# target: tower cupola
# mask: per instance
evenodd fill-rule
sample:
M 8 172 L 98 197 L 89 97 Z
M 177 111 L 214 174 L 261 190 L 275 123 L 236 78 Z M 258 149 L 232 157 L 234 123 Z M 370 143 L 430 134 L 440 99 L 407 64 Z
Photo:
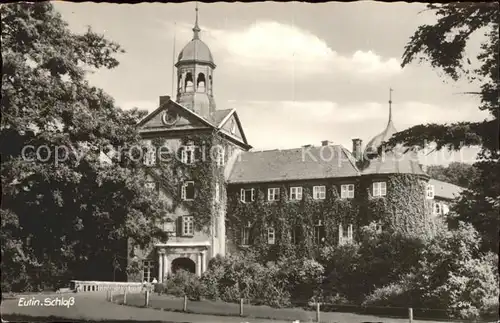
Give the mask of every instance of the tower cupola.
M 389 116 L 387 125 L 383 131 L 371 139 L 366 146 L 364 153 L 366 157 L 371 158 L 378 155 L 378 149 L 382 144 L 384 142 L 390 139 L 394 134 L 398 132 L 395 127 L 392 118 L 392 89 L 390 89 L 390 94 L 388 104 L 389 102 Z
M 177 62 L 175 66 L 177 69 L 177 102 L 201 116 L 207 119 L 211 118 L 216 109 L 215 102 L 213 96 L 213 72 L 216 67 L 212 54 L 209 48 L 200 38 L 200 34 L 201 30 L 198 21 L 198 6 L 196 6 L 196 13 L 195 24 L 193 28 L 193 38 L 182 50 L 179 54 Z

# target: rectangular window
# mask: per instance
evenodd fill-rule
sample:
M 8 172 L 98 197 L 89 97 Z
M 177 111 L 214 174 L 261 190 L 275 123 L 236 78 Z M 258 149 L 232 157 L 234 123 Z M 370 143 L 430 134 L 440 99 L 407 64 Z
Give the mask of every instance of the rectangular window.
M 246 246 L 250 245 L 250 234 L 251 226 L 252 225 L 248 224 L 243 227 L 242 226 L 241 235 L 241 245 Z
M 326 187 L 324 186 L 314 186 L 313 189 L 313 198 L 317 200 L 320 199 L 325 199 L 326 197 Z
M 438 215 L 442 214 L 442 207 L 440 203 L 436 202 L 434 202 L 434 204 L 433 211 L 434 215 Z
M 386 182 L 374 182 L 373 185 L 373 196 L 376 197 L 386 196 L 387 190 L 386 186 Z
M 154 262 L 152 261 L 144 260 L 143 263 L 143 274 L 142 276 L 143 282 L 152 282 L 153 278 L 152 273 L 153 275 L 154 267 Z
M 345 185 L 341 185 L 341 198 L 344 199 L 349 199 L 354 198 L 354 185 L 352 184 L 343 184 Z
M 155 147 L 148 147 L 144 153 L 144 165 L 148 166 L 152 166 L 156 164 L 156 151 Z
M 190 145 L 182 147 L 181 152 L 181 161 L 185 164 L 189 165 L 194 163 L 195 155 L 195 146 L 193 145 Z
M 302 200 L 302 187 L 291 187 L 290 190 L 290 200 Z
M 194 181 L 186 181 L 182 186 L 181 196 L 182 200 L 187 201 L 194 200 L 195 191 L 194 188 Z
M 268 188 L 268 201 L 275 201 L 279 200 L 280 190 L 279 188 Z
M 182 219 L 182 235 L 185 236 L 193 236 L 194 234 L 194 225 L 193 216 L 183 216 Z
M 240 200 L 245 203 L 254 201 L 255 196 L 255 189 L 253 188 L 249 189 L 241 189 L 240 194 Z
M 323 221 L 319 221 L 315 224 L 314 229 L 314 239 L 316 244 L 319 245 L 323 244 L 325 241 L 325 228 L 322 222 Z
M 351 224 L 349 224 L 347 230 L 347 241 L 348 243 L 352 243 L 353 241 L 353 225 Z
M 219 147 L 217 150 L 216 155 L 216 160 L 217 166 L 223 166 L 225 162 L 225 149 L 223 147 Z
M 339 227 L 339 234 L 338 232 L 339 238 L 339 244 L 342 245 L 348 243 L 352 243 L 353 241 L 353 225 L 351 224 L 350 223 L 347 227 L 347 235 L 344 234 L 344 230 L 342 224 L 340 224 Z
M 275 244 L 275 229 L 273 227 L 269 227 L 267 230 L 267 238 L 268 244 Z
M 426 198 L 429 199 L 434 199 L 434 186 L 430 184 L 428 184 L 426 188 Z

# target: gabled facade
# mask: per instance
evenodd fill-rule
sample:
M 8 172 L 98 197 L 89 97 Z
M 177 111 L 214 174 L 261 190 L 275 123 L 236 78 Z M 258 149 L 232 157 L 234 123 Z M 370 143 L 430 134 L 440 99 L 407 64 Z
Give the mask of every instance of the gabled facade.
M 209 49 L 199 38 L 198 18 L 196 19 L 193 38 L 180 53 L 176 65 L 178 73 L 176 102 L 168 96 L 160 96 L 158 108 L 143 119 L 138 125 L 143 142 L 149 147 L 144 156 L 144 165 L 148 174 L 148 184 L 144 192 L 155 195 L 165 203 L 165 217 L 160 225 L 169 235 L 168 241 L 157 241 L 152 249 L 142 250 L 132 246 L 131 259 L 136 259 L 142 262 L 140 277 L 129 277 L 129 280 L 153 281 L 154 278 L 161 283 L 170 274 L 180 268 L 200 275 L 206 269 L 209 259 L 218 255 L 226 255 L 225 228 L 227 167 L 232 165 L 240 152 L 250 149 L 235 110 L 216 110 L 213 94 L 213 74 L 216 67 Z

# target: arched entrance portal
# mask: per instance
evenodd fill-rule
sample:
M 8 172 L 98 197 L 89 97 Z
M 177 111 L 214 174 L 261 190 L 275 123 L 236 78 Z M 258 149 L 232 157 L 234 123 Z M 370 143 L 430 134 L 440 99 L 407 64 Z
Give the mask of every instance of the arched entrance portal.
M 172 265 L 171 270 L 175 275 L 176 271 L 181 269 L 190 272 L 194 274 L 196 273 L 196 266 L 194 261 L 188 258 L 177 258 L 172 261 Z

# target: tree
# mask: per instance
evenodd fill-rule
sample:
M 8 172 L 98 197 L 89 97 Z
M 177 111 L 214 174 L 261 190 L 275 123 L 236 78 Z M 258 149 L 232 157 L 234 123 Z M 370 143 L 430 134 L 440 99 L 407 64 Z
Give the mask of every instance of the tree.
M 447 230 L 439 231 L 437 235 L 425 243 L 424 247 L 420 249 L 420 258 L 417 265 L 404 272 L 400 279 L 376 290 L 366 297 L 364 304 L 370 306 L 411 306 L 415 308 L 429 308 L 446 310 L 450 316 L 463 319 L 476 319 L 482 317 L 489 318 L 498 317 L 498 256 L 492 253 L 481 254 L 479 250 L 480 238 L 476 230 L 469 224 L 460 223 L 456 230 L 451 231 Z
M 499 113 L 499 102 L 498 95 L 500 87 L 499 72 L 499 53 L 500 49 L 499 34 L 499 3 L 458 2 L 443 4 L 429 4 L 427 8 L 435 13 L 438 18 L 434 25 L 424 25 L 419 27 L 405 48 L 402 65 L 404 67 L 418 58 L 429 62 L 432 67 L 440 69 L 453 80 L 464 78 L 468 79 L 472 86 L 479 84 L 479 89 L 468 93 L 481 96 L 481 103 L 478 109 L 490 112 L 489 118 L 481 122 L 462 122 L 441 125 L 435 124 L 418 125 L 396 134 L 385 145 L 387 150 L 399 143 L 422 149 L 426 142 L 435 142 L 438 150 L 444 148 L 456 150 L 466 146 L 479 145 L 481 150 L 475 165 L 480 177 L 471 184 L 471 189 L 465 192 L 462 205 L 457 209 L 460 218 L 473 224 L 482 235 L 485 249 L 498 251 L 498 236 L 500 204 L 500 184 Z M 481 45 L 477 58 L 481 66 L 473 67 L 464 50 L 472 33 L 485 31 L 486 39 Z
M 110 163 L 103 163 L 100 158 L 112 146 L 119 149 L 140 144 L 135 124 L 145 114 L 136 110 L 123 111 L 115 106 L 113 100 L 101 90 L 90 85 L 85 79 L 87 69 L 112 68 L 118 65 L 115 55 L 123 51 L 120 46 L 89 30 L 83 35 L 72 34 L 50 2 L 35 3 L 12 3 L 1 6 L 2 66 L 2 118 L 1 122 L 2 188 L 2 241 L 2 290 L 40 289 L 68 283 L 68 279 L 113 279 L 113 269 L 117 261 L 126 262 L 128 239 L 140 245 L 147 245 L 157 238 L 166 238 L 156 224 L 161 216 L 162 206 L 150 195 L 144 194 L 144 175 L 139 163 L 129 158 L 112 157 Z
M 427 172 L 431 178 L 443 181 L 457 185 L 466 188 L 473 182 L 477 179 L 478 175 L 478 171 L 473 165 L 465 163 L 459 162 L 451 162 L 447 167 L 440 165 L 433 165 L 428 167 Z

